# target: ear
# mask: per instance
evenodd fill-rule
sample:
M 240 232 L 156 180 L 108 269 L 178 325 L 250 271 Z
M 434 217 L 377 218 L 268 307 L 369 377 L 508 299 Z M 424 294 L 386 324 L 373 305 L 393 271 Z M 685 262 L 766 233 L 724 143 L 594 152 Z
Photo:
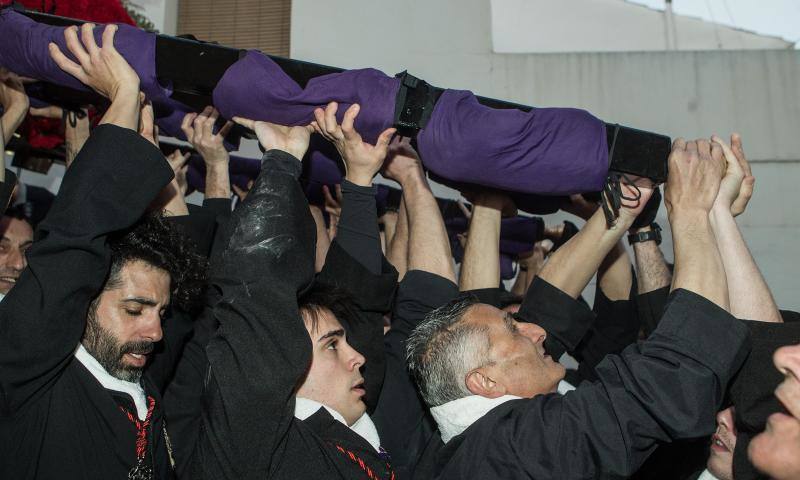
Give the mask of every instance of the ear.
M 506 390 L 505 386 L 492 379 L 484 369 L 476 369 L 467 374 L 465 382 L 468 390 L 473 394 L 488 398 L 497 398 L 506 394 Z

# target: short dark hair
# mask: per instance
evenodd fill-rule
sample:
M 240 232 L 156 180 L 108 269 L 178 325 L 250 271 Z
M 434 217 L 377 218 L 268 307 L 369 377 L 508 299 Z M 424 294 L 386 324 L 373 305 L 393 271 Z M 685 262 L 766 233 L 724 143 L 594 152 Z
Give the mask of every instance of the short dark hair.
M 20 204 L 8 207 L 2 215 L 19 220 L 25 220 L 29 225 L 33 226 L 33 224 L 27 213 L 25 208 L 25 204 Z
M 351 294 L 342 288 L 329 284 L 321 282 L 315 282 L 312 287 L 298 298 L 298 306 L 300 311 L 310 323 L 310 331 L 316 331 L 318 326 L 320 315 L 326 310 L 331 312 L 345 327 L 349 324 L 349 320 L 356 318 L 357 314 L 357 309 L 355 301 Z
M 112 253 L 111 266 L 104 289 L 113 289 L 119 285 L 121 270 L 127 263 L 140 260 L 168 272 L 171 279 L 172 304 L 188 312 L 195 312 L 203 304 L 200 300 L 206 284 L 206 274 L 207 262 L 205 258 L 198 254 L 195 244 L 177 227 L 168 221 L 159 213 L 151 213 L 142 217 L 136 224 L 125 230 L 116 232 L 109 237 L 108 244 Z

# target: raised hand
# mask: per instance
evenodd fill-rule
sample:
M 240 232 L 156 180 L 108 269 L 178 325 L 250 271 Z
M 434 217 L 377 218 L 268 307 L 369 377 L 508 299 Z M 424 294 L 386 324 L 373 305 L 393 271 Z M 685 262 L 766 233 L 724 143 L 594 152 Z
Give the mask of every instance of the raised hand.
M 235 116 L 232 120 L 236 123 L 255 132 L 262 147 L 267 151 L 274 149 L 286 152 L 301 160 L 307 151 L 311 134 L 314 130 L 311 125 L 290 127 L 275 124 L 263 121 L 256 121 Z
M 420 159 L 417 153 L 410 144 L 410 138 L 404 137 L 396 137 L 389 144 L 387 155 L 382 171 L 382 175 L 403 185 L 410 178 L 423 175 Z
M 187 151 L 187 153 L 182 153 L 180 149 L 176 149 L 175 151 L 166 157 L 167 160 L 173 170 L 175 176 L 174 181 L 180 193 L 185 196 L 188 190 L 188 183 L 187 179 L 188 163 L 191 153 Z
M 726 163 L 722 147 L 716 142 L 712 143 L 703 139 L 688 142 L 679 138 L 674 141 L 672 151 L 669 157 L 669 174 L 664 196 L 665 203 L 670 217 L 676 213 L 694 213 L 707 215 L 715 202 L 726 167 Z
M 114 47 L 114 36 L 118 27 L 114 25 L 107 25 L 102 35 L 102 47 L 96 44 L 93 33 L 94 24 L 87 23 L 81 26 L 81 42 L 78 38 L 78 27 L 67 27 L 64 33 L 68 49 L 78 61 L 77 63 L 67 57 L 54 42 L 49 44 L 50 55 L 59 67 L 102 95 L 111 100 L 111 104 L 99 124 L 111 124 L 137 131 L 140 110 L 139 91 L 139 79 L 136 73 Z
M 719 144 L 723 151 L 727 167 L 714 208 L 722 208 L 729 209 L 731 214 L 735 217 L 743 213 L 749 201 L 752 197 L 754 189 L 755 178 L 752 173 L 749 163 L 746 159 L 743 149 L 740 135 L 733 133 L 729 145 L 716 135 L 711 138 L 712 142 Z
M 390 127 L 381 133 L 374 146 L 365 142 L 353 126 L 361 107 L 357 104 L 351 105 L 344 114 L 342 125 L 338 124 L 336 117 L 338 106 L 337 102 L 330 102 L 325 109 L 318 108 L 314 110 L 315 120 L 312 124 L 314 130 L 328 140 L 332 142 L 344 160 L 347 180 L 358 185 L 367 186 L 371 185 L 373 177 L 378 173 L 386 157 L 389 143 L 396 129 Z
M 637 200 L 627 200 L 623 199 L 619 213 L 620 218 L 629 227 L 643 211 L 654 191 L 654 187 L 641 185 L 636 186 L 625 183 L 620 183 L 622 196 L 632 199 L 637 197 Z
M 121 92 L 139 92 L 139 78 L 137 74 L 114 47 L 114 37 L 118 27 L 112 24 L 106 26 L 102 35 L 102 46 L 98 46 L 93 35 L 94 24 L 86 23 L 80 27 L 80 41 L 78 37 L 78 27 L 73 26 L 66 28 L 64 33 L 67 47 L 79 63 L 77 63 L 67 57 L 56 44 L 51 42 L 49 46 L 50 53 L 53 59 L 59 67 L 113 102 Z
M 219 116 L 219 112 L 214 107 L 208 106 L 200 114 L 194 113 L 190 113 L 185 116 L 182 123 L 181 128 L 187 139 L 203 158 L 206 164 L 225 164 L 226 168 L 230 156 L 224 146 L 224 139 L 232 127 L 234 122 L 229 121 L 224 124 L 215 135 L 213 128 Z

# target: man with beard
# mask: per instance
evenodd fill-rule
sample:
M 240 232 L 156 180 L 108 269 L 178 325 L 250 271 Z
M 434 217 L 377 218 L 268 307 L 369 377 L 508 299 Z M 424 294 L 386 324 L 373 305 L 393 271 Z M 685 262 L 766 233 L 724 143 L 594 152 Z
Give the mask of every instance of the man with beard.
M 140 115 L 139 78 L 113 47 L 116 26 L 105 27 L 101 47 L 96 44 L 92 24 L 83 25 L 80 41 L 75 27 L 65 33 L 72 60 L 51 44 L 51 55 L 59 66 L 112 101 L 110 107 L 66 174 L 58 196 L 45 220 L 38 226 L 42 237 L 28 250 L 28 265 L 0 307 L 0 443 L 5 447 L 0 464 L 1 478 L 173 478 L 166 439 L 164 434 L 158 382 L 152 379 L 166 376 L 144 371 L 154 347 L 172 350 L 162 340 L 162 319 L 170 304 L 186 305 L 196 293 L 197 263 L 183 245 L 183 237 L 156 214 L 139 220 L 158 193 L 169 183 L 174 173 L 157 147 L 136 132 Z

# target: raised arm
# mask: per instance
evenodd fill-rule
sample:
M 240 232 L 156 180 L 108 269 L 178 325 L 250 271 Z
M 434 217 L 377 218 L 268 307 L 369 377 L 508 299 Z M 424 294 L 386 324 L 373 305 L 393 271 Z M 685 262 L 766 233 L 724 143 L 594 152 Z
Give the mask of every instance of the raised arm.
M 405 357 L 405 346 L 410 333 L 429 312 L 454 298 L 458 293 L 450 247 L 440 210 L 429 188 L 418 158 L 406 139 L 393 141 L 383 175 L 400 183 L 403 190 L 403 201 L 407 217 L 408 241 L 407 272 L 399 286 L 392 316 L 392 327 L 385 336 L 386 360 L 386 377 L 377 407 L 372 417 L 379 431 L 383 445 L 392 453 L 392 465 L 399 476 L 411 478 L 413 470 L 435 430 L 406 366 Z M 394 240 L 402 234 L 399 227 Z M 401 223 L 403 213 L 401 204 Z
M 455 272 L 449 242 L 443 220 L 437 203 L 431 191 L 417 155 L 412 148 L 408 139 L 396 139 L 392 144 L 390 154 L 384 169 L 384 175 L 400 183 L 403 191 L 403 198 L 409 233 L 409 243 L 407 247 L 407 270 L 422 270 L 442 277 L 455 283 Z
M 676 271 L 672 294 L 663 320 L 648 341 L 630 347 L 618 356 L 609 356 L 597 367 L 599 381 L 562 396 L 550 395 L 534 399 L 514 425 L 535 424 L 537 437 L 549 439 L 535 444 L 521 458 L 530 476 L 560 478 L 626 477 L 634 473 L 658 443 L 710 434 L 713 430 L 715 413 L 723 397 L 727 383 L 747 355 L 747 328 L 728 313 L 724 272 L 707 218 L 722 176 L 721 149 L 711 149 L 708 142 L 687 142 L 676 140 L 670 159 L 666 200 L 675 241 Z M 584 455 L 562 455 L 563 451 L 588 453 Z M 554 459 L 546 463 L 536 459 Z
M 409 235 L 408 218 L 407 211 L 404 199 L 401 196 L 395 232 L 387 246 L 386 259 L 397 269 L 399 280 L 402 280 L 407 270 Z
M 29 104 L 29 100 L 26 94 L 22 83 L 18 76 L 4 69 L 0 68 L 0 104 L 3 108 L 3 114 L 0 120 L 0 136 L 5 144 L 9 142 L 12 136 L 24 119 L 28 111 Z
M 110 263 L 110 253 L 106 244 L 106 236 L 136 223 L 156 194 L 171 180 L 172 172 L 159 151 L 136 132 L 139 102 L 138 77 L 112 46 L 116 26 L 106 26 L 102 46 L 95 45 L 90 26 L 84 25 L 83 45 L 77 38 L 75 29 L 67 29 L 66 36 L 71 50 L 80 63 L 68 59 L 53 45 L 50 51 L 59 65 L 111 100 L 111 105 L 100 127 L 95 130 L 78 157 L 78 162 L 65 174 L 59 194 L 45 219 L 38 227 L 43 236 L 27 251 L 28 267 L 0 306 L 0 329 L 5 332 L 0 341 L 0 384 L 3 416 L 13 414 L 27 403 L 39 397 L 56 379 L 72 356 L 84 332 L 86 313 L 91 301 L 100 291 L 106 279 Z
M 372 273 L 379 274 L 382 269 L 383 257 L 377 220 L 377 209 L 375 201 L 376 188 L 372 184 L 373 179 L 380 169 L 386 156 L 389 141 L 395 132 L 394 128 L 386 129 L 379 137 L 375 145 L 365 142 L 353 126 L 360 110 L 359 104 L 353 104 L 344 114 L 342 124 L 337 123 L 336 115 L 338 105 L 333 101 L 324 110 L 320 108 L 315 110 L 315 121 L 311 123 L 316 132 L 332 143 L 343 158 L 346 171 L 345 180 L 342 185 L 342 207 L 335 242 Z
M 498 192 L 483 191 L 477 194 L 474 198 L 470 220 L 467 239 L 460 273 L 459 286 L 460 291 L 464 291 L 489 288 L 497 288 L 500 284 L 500 276 L 499 247 L 502 215 L 511 216 L 515 214 L 516 210 L 509 197 Z
M 672 285 L 672 291 L 679 289 L 689 290 L 709 300 L 729 312 L 729 299 L 724 267 L 709 218 L 709 213 L 720 189 L 720 181 L 726 167 L 721 145 L 703 140 L 686 142 L 682 139 L 676 139 L 670 156 L 668 185 L 665 194 L 665 200 L 672 230 L 675 259 L 675 269 Z
M 205 199 L 219 198 L 230 199 L 231 195 L 231 190 L 229 172 L 229 165 L 230 157 L 224 146 L 224 139 L 234 124 L 227 121 L 215 134 L 213 130 L 219 115 L 217 110 L 209 106 L 204 109 L 200 114 L 190 113 L 185 116 L 182 122 L 181 128 L 187 139 L 203 158 L 206 170 L 205 185 Z
M 712 141 L 722 149 L 726 160 L 727 169 L 710 215 L 711 224 L 724 266 L 730 300 L 731 312 L 736 318 L 769 322 L 782 322 L 782 318 L 768 285 L 755 262 L 737 225 L 734 216 L 742 213 L 753 191 L 754 180 L 742 149 L 740 137 L 735 133 L 731 138 L 732 148 L 718 137 L 712 137 Z
M 261 172 L 249 194 L 232 214 L 220 238 L 221 248 L 211 258 L 211 288 L 219 292 L 220 299 L 213 309 L 219 328 L 206 349 L 210 367 L 206 378 L 205 397 L 201 431 L 194 453 L 191 478 L 266 478 L 293 419 L 295 389 L 311 362 L 311 343 L 297 307 L 297 294 L 309 285 L 314 275 L 314 225 L 305 198 L 298 182 L 302 158 L 308 146 L 310 127 L 285 127 L 242 119 L 234 120 L 255 131 L 267 152 L 263 158 Z
M 602 210 L 598 209 L 589 217 L 584 227 L 571 239 L 550 255 L 549 261 L 538 274 L 541 278 L 573 298 L 578 297 L 606 257 L 620 240 L 644 207 L 652 193 L 652 188 L 638 187 L 638 201 L 627 201 L 621 210 L 618 220 L 612 226 L 607 226 Z M 623 184 L 623 190 L 627 197 L 633 198 L 637 197 L 636 188 Z M 615 287 L 615 291 L 624 289 Z M 628 290 L 630 286 L 629 280 L 627 284 Z M 622 284 L 626 282 L 616 282 Z

